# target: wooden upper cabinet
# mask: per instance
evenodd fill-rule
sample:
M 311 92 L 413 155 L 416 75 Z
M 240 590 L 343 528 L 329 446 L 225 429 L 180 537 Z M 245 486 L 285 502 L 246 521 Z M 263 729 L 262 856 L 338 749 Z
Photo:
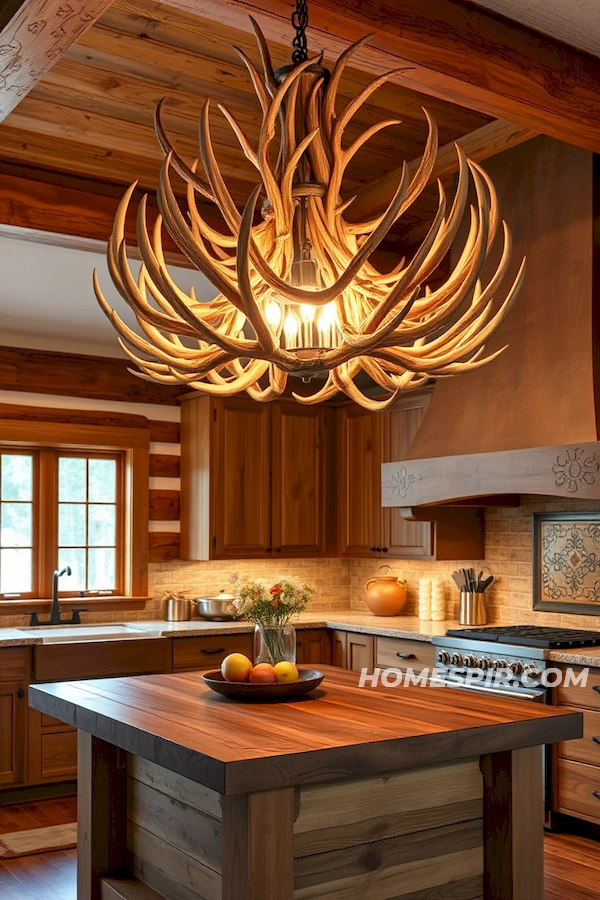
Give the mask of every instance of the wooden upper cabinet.
M 283 402 L 272 405 L 272 539 L 273 551 L 283 556 L 298 555 L 316 555 L 322 553 L 324 548 L 325 488 L 325 460 L 326 430 L 328 411 L 322 407 L 304 407 L 295 402 Z
M 189 559 L 225 559 L 320 555 L 325 547 L 326 436 L 327 418 L 331 413 L 323 408 L 303 407 L 291 400 L 260 404 L 243 398 L 219 399 L 197 396 L 185 401 L 182 407 L 182 430 L 181 557 Z
M 399 460 L 404 457 L 425 414 L 431 393 L 405 396 L 384 413 L 373 413 L 356 406 L 345 406 L 340 409 L 339 446 L 340 539 L 342 555 L 351 557 L 362 556 L 388 558 L 426 558 L 432 555 L 432 527 L 430 523 L 408 523 L 401 517 L 399 509 L 381 509 L 381 464 L 388 461 Z
M 380 552 L 382 532 L 381 497 L 381 476 L 383 421 L 381 414 L 372 413 L 356 405 L 350 405 L 339 408 L 339 515 L 340 552 L 343 557 L 371 556 Z
M 382 462 L 391 462 L 404 459 L 426 413 L 431 397 L 431 392 L 404 396 L 383 414 L 383 451 Z M 426 522 L 410 522 L 403 518 L 398 508 L 387 508 L 382 510 L 382 551 L 391 557 L 398 558 L 424 558 L 431 557 L 433 552 L 433 524 Z
M 266 404 L 250 403 L 241 399 L 232 398 L 215 402 L 213 415 L 210 501 L 213 521 L 212 548 L 214 558 L 235 558 L 266 555 L 271 545 L 270 460 L 270 409 Z

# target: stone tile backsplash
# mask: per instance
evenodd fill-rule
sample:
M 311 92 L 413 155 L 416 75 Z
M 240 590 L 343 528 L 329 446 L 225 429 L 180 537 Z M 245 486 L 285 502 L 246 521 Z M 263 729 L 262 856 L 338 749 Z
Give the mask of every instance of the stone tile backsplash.
M 600 511 L 600 503 L 591 501 L 571 501 L 525 496 L 518 508 L 490 508 L 486 514 L 486 559 L 437 562 L 410 560 L 392 560 L 390 566 L 393 572 L 408 581 L 408 602 L 404 612 L 409 615 L 416 615 L 419 577 L 439 577 L 447 582 L 448 616 L 456 615 L 458 592 L 450 576 L 455 568 L 472 566 L 496 577 L 488 593 L 489 621 L 493 623 L 519 623 L 600 629 L 600 617 L 545 613 L 532 611 L 532 512 L 571 511 Z M 279 574 L 293 574 L 317 586 L 317 597 L 312 608 L 325 610 L 364 609 L 364 583 L 386 563 L 367 559 L 292 559 L 195 562 L 179 561 L 149 565 L 149 591 L 153 599 L 144 610 L 84 614 L 85 621 L 117 621 L 162 618 L 162 597 L 167 590 L 188 590 L 197 596 L 212 596 L 227 587 L 229 577 L 233 572 L 275 579 Z M 27 625 L 28 616 L 0 616 L 0 627 Z

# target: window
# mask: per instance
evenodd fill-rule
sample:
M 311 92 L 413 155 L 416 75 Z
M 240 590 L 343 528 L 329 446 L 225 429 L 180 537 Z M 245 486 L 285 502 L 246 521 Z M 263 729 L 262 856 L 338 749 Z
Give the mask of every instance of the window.
M 33 587 L 34 515 L 34 458 L 31 454 L 21 453 L 3 453 L 0 457 L 0 593 L 30 593 Z
M 6 599 L 48 596 L 53 570 L 70 566 L 72 574 L 60 578 L 59 591 L 63 596 L 96 593 L 103 595 L 123 594 L 125 544 L 124 512 L 124 453 L 62 451 L 53 447 L 11 451 L 5 448 L 0 454 L 0 594 Z
M 147 594 L 149 474 L 149 422 L 142 416 L 0 405 L 0 602 L 3 611 L 37 609 L 43 612 L 43 607 L 28 602 L 50 599 L 53 570 L 69 565 L 73 575 L 60 578 L 59 593 L 68 600 L 85 594 L 86 606 L 94 597 L 130 607 L 143 604 Z

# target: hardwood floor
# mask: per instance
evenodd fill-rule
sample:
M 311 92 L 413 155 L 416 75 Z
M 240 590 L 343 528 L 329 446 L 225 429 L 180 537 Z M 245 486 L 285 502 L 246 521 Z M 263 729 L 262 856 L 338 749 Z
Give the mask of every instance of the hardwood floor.
M 545 836 L 545 900 L 598 900 L 600 893 L 600 842 L 583 837 L 561 834 L 550 834 Z M 66 850 L 12 860 L 0 860 L 0 900 L 76 900 L 76 850 Z M 0 833 L 74 821 L 76 813 L 75 797 L 0 806 Z

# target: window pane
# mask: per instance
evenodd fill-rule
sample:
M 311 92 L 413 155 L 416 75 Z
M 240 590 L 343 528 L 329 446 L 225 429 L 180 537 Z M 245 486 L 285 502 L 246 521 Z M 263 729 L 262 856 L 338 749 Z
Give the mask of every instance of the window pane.
M 59 580 L 59 591 L 77 591 L 86 589 L 86 553 L 85 549 L 60 548 L 58 556 L 58 568 L 61 569 L 70 565 L 72 572 L 71 576 L 64 575 Z
M 28 503 L 2 503 L 0 515 L 1 526 L 0 537 L 0 544 L 4 547 L 32 547 L 32 506 Z
M 116 576 L 115 553 L 114 549 L 91 549 L 88 551 L 89 557 L 89 589 L 93 590 L 97 589 L 102 590 L 114 589 L 116 582 Z
M 59 504 L 59 544 L 62 547 L 77 546 L 85 546 L 86 542 L 86 506 L 83 504 Z
M 89 501 L 107 503 L 116 501 L 116 461 L 111 459 L 89 459 Z
M 114 505 L 102 504 L 91 504 L 88 508 L 88 526 L 89 532 L 88 543 L 92 546 L 114 546 L 116 543 L 116 508 Z
M 86 501 L 86 459 L 73 457 L 59 457 L 59 501 Z
M 25 593 L 32 591 L 32 551 L 28 549 L 1 549 L 0 554 L 0 593 Z
M 3 500 L 17 500 L 28 501 L 32 500 L 33 488 L 32 467 L 32 456 L 20 455 L 1 454 L 1 482 L 0 491 Z

